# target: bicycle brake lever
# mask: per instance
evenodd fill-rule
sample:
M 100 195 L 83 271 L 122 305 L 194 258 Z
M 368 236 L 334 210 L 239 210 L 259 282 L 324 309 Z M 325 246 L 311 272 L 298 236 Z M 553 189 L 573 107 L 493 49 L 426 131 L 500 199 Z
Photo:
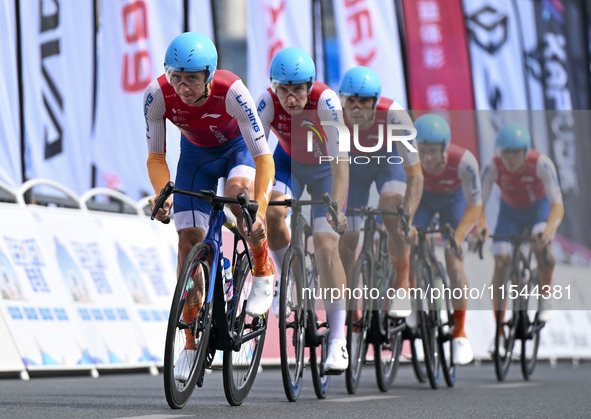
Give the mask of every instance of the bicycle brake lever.
M 151 214 L 151 220 L 154 220 L 156 215 L 158 211 L 163 205 L 167 198 L 173 193 L 174 189 L 174 183 L 170 180 L 161 190 L 157 201 L 154 209 Z M 168 218 L 161 223 L 168 224 L 170 221 L 170 217 L 166 217 Z
M 405 234 L 405 238 L 408 238 L 409 230 L 409 221 L 410 215 L 408 211 L 407 211 L 401 203 L 397 207 L 397 212 L 402 224 L 402 228 Z
M 244 220 L 247 225 L 247 235 L 250 236 L 252 232 L 253 219 L 252 218 L 249 209 L 249 201 L 245 194 L 241 193 L 236 197 L 239 203 L 242 211 Z M 257 206 L 258 209 L 258 203 Z
M 337 205 L 336 201 L 333 200 L 329 193 L 325 192 L 322 196 L 322 199 L 333 219 L 335 225 L 334 229 L 339 235 L 343 235 L 345 233 L 340 231 L 339 230 L 339 225 L 337 209 Z

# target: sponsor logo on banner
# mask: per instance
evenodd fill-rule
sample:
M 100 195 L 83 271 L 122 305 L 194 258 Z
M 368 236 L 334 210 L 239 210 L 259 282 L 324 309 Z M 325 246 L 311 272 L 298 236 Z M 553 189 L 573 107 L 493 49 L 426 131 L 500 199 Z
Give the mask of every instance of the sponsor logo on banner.
M 490 54 L 494 54 L 498 52 L 508 40 L 508 16 L 500 12 L 496 9 L 488 5 L 486 5 L 469 16 L 467 20 L 469 32 L 475 44 L 479 46 Z
M 153 79 L 152 73 L 150 52 L 146 47 L 149 38 L 148 25 L 148 6 L 144 0 L 137 0 L 127 4 L 122 8 L 123 40 L 127 50 L 123 53 L 122 64 L 121 81 L 123 90 L 130 93 L 134 93 L 144 90 Z
M 377 54 L 377 40 L 374 36 L 373 28 L 375 23 L 373 22 L 371 10 L 365 0 L 344 0 L 345 12 L 345 18 L 348 25 L 350 36 L 350 40 L 353 50 L 354 59 L 358 65 L 370 67 Z
M 266 59 L 266 68 L 269 68 L 271 60 L 279 50 L 283 49 L 286 46 L 283 39 L 280 38 L 278 34 L 278 23 L 281 16 L 285 10 L 285 1 L 283 0 L 275 7 L 266 3 L 265 8 L 269 18 L 269 25 L 267 29 L 267 34 L 268 40 Z

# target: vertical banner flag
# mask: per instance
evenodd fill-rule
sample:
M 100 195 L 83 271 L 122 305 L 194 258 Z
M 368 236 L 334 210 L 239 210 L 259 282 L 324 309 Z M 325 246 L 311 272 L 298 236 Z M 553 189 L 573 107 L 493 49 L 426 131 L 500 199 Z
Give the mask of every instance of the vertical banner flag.
M 545 110 L 544 98 L 544 94 L 542 82 L 543 77 L 542 60 L 542 50 L 538 42 L 538 38 L 534 5 L 533 0 L 513 0 L 517 11 L 520 29 L 525 68 L 526 86 L 528 101 L 528 105 L 530 120 L 530 128 L 534 147 L 544 154 L 548 154 L 548 142 L 546 130 L 545 113 L 541 110 Z
M 184 10 L 188 20 L 188 30 L 194 32 L 199 32 L 209 37 L 215 44 L 215 38 L 213 14 L 211 8 L 211 0 L 195 0 L 187 2 L 187 10 Z
M 474 103 L 471 82 L 471 74 L 463 14 L 460 0 L 403 0 L 403 9 L 406 34 L 407 68 L 410 102 L 412 110 L 464 110 L 464 111 L 446 112 L 452 131 L 453 142 L 468 149 L 478 156 L 478 143 L 475 130 Z M 462 135 L 456 135 L 455 126 L 462 131 Z M 415 111 L 415 117 L 419 115 Z
M 395 100 L 404 107 L 407 107 L 406 91 L 396 11 L 392 0 L 333 0 L 334 14 L 340 53 L 340 68 L 341 76 L 352 67 L 361 65 L 369 67 L 377 73 L 381 82 L 383 95 Z
M 255 100 L 269 85 L 269 66 L 272 58 L 280 50 L 287 47 L 298 47 L 303 49 L 313 56 L 312 1 L 298 2 L 283 0 L 250 0 L 247 4 L 247 68 L 248 86 Z
M 3 75 L 0 79 L 0 108 L 4 110 L 0 115 L 0 159 L 0 182 L 12 187 L 16 187 L 22 183 L 20 141 L 21 130 L 19 118 L 19 99 L 17 69 L 17 37 L 15 19 L 15 1 L 5 1 L 0 4 L 0 43 L 0 59 L 2 63 L 2 71 Z
M 91 184 L 90 136 L 91 130 L 94 75 L 93 67 L 94 57 L 94 8 L 92 0 L 73 2 L 28 1 L 20 3 L 21 11 L 22 61 L 24 100 L 25 168 L 27 178 L 44 177 L 59 182 L 79 194 L 90 188 Z
M 154 193 L 148 177 L 146 162 L 148 153 L 145 138 L 145 122 L 143 114 L 143 95 L 146 87 L 164 72 L 163 64 L 166 49 L 173 38 L 182 32 L 183 20 L 182 0 L 162 2 L 154 0 L 122 0 L 114 2 L 103 0 L 101 4 L 101 26 L 99 30 L 99 56 L 97 98 L 97 112 L 93 142 L 93 157 L 97 172 L 97 186 L 108 187 L 122 191 L 134 199 Z M 167 161 L 174 179 L 177 160 L 167 154 Z M 174 138 L 179 144 L 178 131 L 168 130 L 168 138 Z M 175 151 L 171 143 L 171 152 Z
M 509 120 L 513 114 L 506 112 L 494 112 L 502 110 L 527 110 L 527 94 L 525 88 L 523 57 L 519 37 L 517 16 L 510 0 L 463 0 L 464 10 L 469 37 L 469 43 L 476 108 L 480 110 L 489 110 L 493 112 L 478 112 L 478 125 L 480 137 L 480 160 L 487 163 L 494 154 L 494 139 L 501 126 L 510 122 L 520 122 L 527 126 L 527 120 Z M 521 119 L 528 114 L 522 112 L 515 115 Z
M 591 152 L 591 146 L 588 138 L 590 129 L 588 111 L 575 111 L 571 109 L 589 109 L 589 63 L 587 52 L 583 3 L 575 0 L 556 0 L 552 2 L 536 3 L 536 14 L 539 42 L 542 48 L 543 79 L 545 106 L 548 111 L 547 124 L 550 156 L 555 163 L 560 180 L 563 193 L 566 215 L 559 231 L 566 238 L 591 248 L 591 238 L 581 226 L 590 225 L 591 194 L 584 184 L 583 179 L 589 179 L 591 172 L 587 159 Z

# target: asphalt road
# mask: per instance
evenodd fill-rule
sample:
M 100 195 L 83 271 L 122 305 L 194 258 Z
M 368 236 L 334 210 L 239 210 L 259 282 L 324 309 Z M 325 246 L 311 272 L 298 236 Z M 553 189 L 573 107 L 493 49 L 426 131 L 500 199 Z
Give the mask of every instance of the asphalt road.
M 417 383 L 410 365 L 402 365 L 392 389 L 387 393 L 381 393 L 376 386 L 373 366 L 365 366 L 358 394 L 351 396 L 346 392 L 344 376 L 333 377 L 328 398 L 322 401 L 317 400 L 314 394 L 309 372 L 305 372 L 304 388 L 297 403 L 289 403 L 284 396 L 280 370 L 276 368 L 266 368 L 258 375 L 247 401 L 241 407 L 230 407 L 224 397 L 221 371 L 215 371 L 205 377 L 204 387 L 196 390 L 185 409 L 173 411 L 169 409 L 164 396 L 162 375 L 152 377 L 149 373 L 102 374 L 97 379 L 85 376 L 33 377 L 28 383 L 15 378 L 0 379 L 0 418 L 145 418 L 156 419 L 180 417 L 296 417 L 301 418 L 328 417 L 403 417 L 407 418 L 424 417 L 449 418 L 474 417 L 517 417 L 524 418 L 589 417 L 591 409 L 591 362 L 582 362 L 577 365 L 564 361 L 551 366 L 548 362 L 540 363 L 530 381 L 526 382 L 521 377 L 519 364 L 513 365 L 505 382 L 497 383 L 492 363 L 473 365 L 459 368 L 455 388 L 441 387 L 434 391 L 426 384 Z

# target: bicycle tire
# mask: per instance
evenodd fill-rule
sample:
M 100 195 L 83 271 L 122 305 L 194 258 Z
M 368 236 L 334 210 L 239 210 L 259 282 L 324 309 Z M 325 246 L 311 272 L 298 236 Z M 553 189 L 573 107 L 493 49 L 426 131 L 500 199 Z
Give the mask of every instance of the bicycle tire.
M 303 263 L 301 259 L 302 254 L 291 248 L 287 251 L 283 261 L 279 294 L 280 301 L 279 306 L 279 327 L 280 349 L 282 380 L 285 393 L 288 400 L 294 402 L 298 399 L 302 386 L 302 380 L 304 367 L 305 345 L 305 321 L 306 311 L 301 292 L 304 274 L 302 270 Z
M 541 327 L 538 323 L 537 316 L 537 306 L 535 311 L 528 309 L 529 299 L 525 299 L 522 314 L 521 312 L 522 324 L 525 335 L 522 341 L 521 360 L 522 377 L 526 380 L 532 375 L 537 364 L 537 357 L 540 340 L 540 333 Z M 538 270 L 534 269 L 531 273 L 527 286 L 530 295 L 536 289 L 539 293 L 541 283 Z
M 420 383 L 426 382 L 427 378 L 427 373 L 425 368 L 422 364 L 419 358 L 419 354 L 416 345 L 416 341 L 420 338 L 416 337 L 412 337 L 409 341 L 411 352 L 411 360 L 415 376 Z M 421 347 L 422 350 L 422 344 Z
M 164 383 L 166 399 L 170 407 L 174 409 L 179 409 L 185 406 L 195 387 L 198 378 L 201 374 L 209 342 L 213 314 L 212 312 L 214 299 L 212 294 L 209 304 L 207 300 L 211 278 L 210 253 L 210 247 L 203 243 L 198 243 L 191 250 L 187 256 L 180 273 L 175 290 L 169 316 L 165 345 L 164 366 Z M 175 362 L 179 360 L 181 352 L 185 347 L 187 338 L 186 331 L 191 329 L 196 348 L 196 354 L 187 379 L 184 383 L 175 379 L 174 373 Z M 187 330 L 187 320 L 183 321 L 183 309 L 188 298 L 196 295 L 194 290 L 199 290 L 200 287 L 203 291 L 201 297 L 196 296 L 201 302 L 201 308 Z
M 441 262 L 437 262 L 435 273 L 435 284 L 441 280 L 441 298 L 437 301 L 440 321 L 439 325 L 438 342 L 441 363 L 440 363 L 444 378 L 448 387 L 453 387 L 455 382 L 456 367 L 453 361 L 453 350 L 454 314 L 453 305 L 449 293 L 444 291 L 450 289 L 445 271 Z
M 371 316 L 371 300 L 363 298 L 360 299 L 352 298 L 349 301 L 349 308 L 347 312 L 346 324 L 347 328 L 347 348 L 349 356 L 349 364 L 345 372 L 346 383 L 346 387 L 349 394 L 354 394 L 357 390 L 363 367 L 366 350 L 366 345 Z M 359 289 L 363 290 L 365 286 L 371 288 L 371 259 L 367 254 L 361 253 L 354 266 L 350 288 L 352 290 Z
M 317 333 L 325 335 L 318 346 L 309 348 L 310 356 L 309 360 L 310 364 L 312 380 L 315 393 L 318 399 L 325 399 L 328 393 L 330 382 L 330 376 L 324 372 L 324 365 L 328 355 L 328 341 L 329 331 L 327 319 L 319 319 L 316 310 L 316 302 L 313 298 L 305 302 L 307 310 L 307 328 L 312 327 L 309 323 L 313 322 L 316 326 Z M 308 279 L 308 286 L 313 286 L 318 287 L 318 267 L 314 255 L 310 254 L 305 257 L 310 257 L 310 264 L 312 268 L 312 275 L 314 275 L 312 282 Z
M 496 323 L 493 359 L 495 367 L 495 371 L 498 381 L 503 381 L 508 373 L 511 364 L 513 348 L 515 343 L 517 329 L 517 325 L 519 320 L 519 312 L 515 304 L 517 302 L 510 298 L 505 298 L 505 302 L 501 299 L 497 299 L 497 306 L 495 311 Z M 512 281 L 512 277 L 518 278 L 512 265 L 505 270 L 502 283 L 504 287 L 505 293 L 510 289 L 509 286 Z M 506 314 L 511 311 L 511 318 L 506 320 Z M 506 307 L 509 303 L 510 307 Z
M 389 391 L 396 376 L 398 370 L 402 348 L 402 329 L 399 331 L 394 331 L 403 320 L 390 319 L 387 314 L 385 304 L 379 304 L 387 301 L 388 294 L 388 289 L 394 289 L 395 272 L 387 253 L 385 259 L 380 261 L 382 267 L 383 277 L 385 279 L 382 284 L 376 283 L 376 287 L 379 289 L 381 298 L 378 299 L 377 309 L 373 310 L 372 316 L 376 316 L 373 325 L 382 325 L 381 329 L 385 332 L 385 337 L 379 336 L 379 342 L 374 343 L 374 350 L 376 381 L 379 389 L 383 392 Z
M 417 300 L 419 307 L 418 313 L 419 332 L 422 342 L 424 353 L 424 361 L 426 369 L 426 374 L 430 384 L 433 389 L 437 389 L 439 382 L 440 363 L 438 343 L 438 328 L 439 324 L 438 317 L 438 313 L 428 295 L 423 298 Z M 417 264 L 416 275 L 417 285 L 425 291 L 428 285 L 432 286 L 433 283 L 429 266 L 424 261 L 419 259 Z
M 248 333 L 260 333 L 255 337 L 243 342 L 237 350 L 225 350 L 223 356 L 223 380 L 225 396 L 230 405 L 235 406 L 242 404 L 248 395 L 257 374 L 263 349 L 266 332 L 266 315 L 252 318 L 246 314 L 243 325 L 240 320 L 244 313 L 245 306 L 252 284 L 252 275 L 246 254 L 236 262 L 233 281 L 236 308 L 228 321 L 231 333 L 236 339 L 240 339 Z

